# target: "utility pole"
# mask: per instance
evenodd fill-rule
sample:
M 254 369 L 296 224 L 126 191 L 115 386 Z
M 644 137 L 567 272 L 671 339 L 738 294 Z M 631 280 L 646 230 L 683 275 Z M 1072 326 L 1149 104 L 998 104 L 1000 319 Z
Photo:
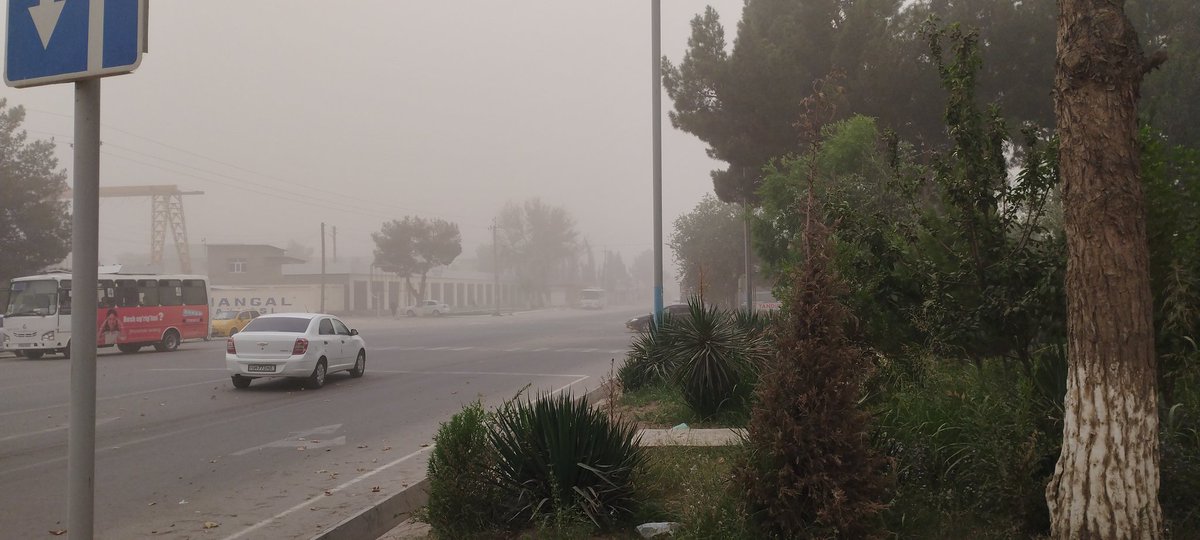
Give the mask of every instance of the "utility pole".
M 498 230 L 496 218 L 493 218 L 493 224 L 491 228 L 493 233 L 493 260 L 494 288 L 493 293 L 494 307 L 493 316 L 500 316 L 500 292 L 499 273 L 498 250 Z
M 652 78 L 653 150 L 653 194 L 654 216 L 653 232 L 654 252 L 654 317 L 656 322 L 661 322 L 663 307 L 663 255 L 662 232 L 662 137 L 661 102 L 661 0 L 652 0 Z
M 326 237 L 325 230 L 325 223 L 321 221 L 321 262 L 320 285 L 320 312 L 325 313 L 325 289 L 326 267 L 326 245 L 325 241 Z
M 337 261 L 337 230 L 336 226 L 332 226 L 332 259 L 335 264 Z
M 744 249 L 745 271 L 746 304 L 748 312 L 753 312 L 755 308 L 754 302 L 755 296 L 752 277 L 753 271 L 751 243 L 751 232 L 750 227 L 751 213 L 750 206 L 743 200 L 744 224 Z

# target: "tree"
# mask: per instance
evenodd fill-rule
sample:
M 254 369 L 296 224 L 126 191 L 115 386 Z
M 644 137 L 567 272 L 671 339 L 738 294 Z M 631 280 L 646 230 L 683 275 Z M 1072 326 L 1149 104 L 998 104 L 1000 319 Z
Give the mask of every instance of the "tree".
M 384 223 L 379 232 L 371 234 L 376 244 L 374 264 L 383 270 L 404 276 L 410 293 L 421 302 L 425 299 L 427 274 L 432 268 L 448 265 L 462 252 L 460 232 L 456 224 L 437 218 L 428 219 L 407 215 L 404 219 Z M 413 275 L 420 275 L 419 289 L 414 288 L 410 280 Z
M 722 202 L 707 194 L 692 211 L 677 218 L 669 244 L 675 254 L 675 258 L 681 277 L 681 287 L 693 296 L 702 296 L 705 302 L 728 306 L 736 305 L 739 277 L 744 273 L 742 216 L 740 206 Z
M 20 128 L 26 114 L 22 106 L 7 107 L 7 100 L 0 98 L 0 245 L 3 253 L 0 257 L 0 283 L 7 292 L 7 281 L 13 278 L 38 272 L 47 266 L 62 261 L 70 251 L 71 223 L 67 202 L 60 199 L 67 187 L 65 170 L 57 170 L 58 162 L 54 155 L 55 145 L 53 140 L 29 140 L 26 132 Z
M 745 438 L 745 461 L 734 469 L 751 516 L 770 537 L 785 538 L 883 538 L 879 515 L 886 507 L 891 480 L 887 472 L 890 463 L 869 445 L 870 417 L 860 407 L 863 400 L 864 384 L 872 368 L 868 356 L 845 335 L 851 316 L 838 299 L 843 287 L 832 261 L 831 228 L 826 227 L 815 188 L 821 131 L 832 116 L 831 94 L 820 91 L 821 83 L 815 94 L 802 102 L 805 112 L 798 125 L 805 131 L 810 159 L 803 199 L 793 201 L 805 212 L 801 260 L 788 270 L 783 309 L 772 332 L 777 352 L 767 361 L 755 390 L 754 403 Z
M 497 235 L 501 267 L 513 270 L 521 290 L 531 295 L 535 305 L 545 305 L 549 300 L 549 290 L 552 280 L 556 278 L 563 279 L 567 273 L 566 265 L 578 263 L 574 259 L 578 250 L 574 220 L 564 208 L 547 204 L 534 197 L 521 204 L 510 202 L 501 211 L 497 221 Z
M 1146 57 L 1124 9 L 1125 2 L 1108 0 L 1060 0 L 1057 33 L 1058 50 L 1055 69 L 1055 108 L 1060 146 L 1059 164 L 1063 187 L 1068 260 L 1066 276 L 1068 353 L 1069 357 L 1062 452 L 1046 492 L 1054 538 L 1160 538 L 1163 532 L 1159 491 L 1158 398 L 1144 198 L 1137 140 L 1137 108 L 1142 77 L 1166 59 L 1161 56 Z
M 1126 10 L 1142 38 L 1144 46 L 1150 49 L 1164 49 L 1172 60 L 1160 69 L 1146 75 L 1143 85 L 1140 107 L 1142 118 L 1156 130 L 1162 133 L 1170 144 L 1200 148 L 1200 85 L 1195 84 L 1200 78 L 1200 3 L 1190 0 L 1128 0 Z

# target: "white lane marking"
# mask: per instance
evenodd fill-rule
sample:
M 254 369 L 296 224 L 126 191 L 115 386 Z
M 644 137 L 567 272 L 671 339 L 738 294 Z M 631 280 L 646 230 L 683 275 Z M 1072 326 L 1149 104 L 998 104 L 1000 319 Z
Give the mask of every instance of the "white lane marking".
M 454 351 L 466 351 L 474 349 L 474 347 L 468 347 L 451 348 L 447 350 Z
M 329 494 L 341 491 L 359 482 L 432 449 L 431 445 L 418 450 L 350 480 L 330 490 L 308 498 L 302 502 L 269 518 L 225 538 L 224 540 L 235 540 L 264 527 L 288 515 L 310 506 L 316 501 L 325 497 Z
M 463 371 L 416 371 L 394 370 L 380 370 L 376 369 L 371 372 L 376 373 L 397 374 L 436 375 L 473 376 L 509 376 L 532 377 L 579 377 L 582 375 L 576 374 L 533 373 L 493 372 Z
M 39 435 L 68 429 L 69 424 L 62 424 L 57 426 L 37 431 L 12 435 L 0 438 L 0 442 Z M 97 419 L 96 424 L 97 427 L 119 419 L 121 417 L 113 417 L 107 418 Z
M 175 437 L 182 434 L 211 428 L 226 424 L 242 421 L 247 418 L 264 414 L 271 414 L 278 410 L 295 405 L 295 403 L 288 402 L 276 406 L 245 413 L 241 413 L 234 417 L 218 420 L 197 426 L 184 428 L 128 441 L 122 443 L 104 447 L 97 447 L 96 454 L 113 450 L 130 447 L 165 438 Z M 61 457 L 53 458 L 11 469 L 0 470 L 0 477 L 14 473 L 66 461 L 66 455 Z
M 550 349 L 548 348 L 542 347 L 544 348 L 540 348 L 534 349 L 531 351 L 529 352 L 542 352 L 547 351 Z
M 102 401 L 119 399 L 191 387 L 195 386 L 215 384 L 226 381 L 226 379 L 218 379 L 165 387 L 154 389 L 98 398 L 97 401 Z M 64 403 L 60 404 L 0 413 L 0 417 L 44 411 L 64 407 L 68 407 L 70 403 Z
M 334 434 L 343 424 L 335 424 L 294 432 L 289 432 L 289 437 L 232 453 L 231 456 L 239 456 L 267 448 L 296 448 L 303 447 L 307 449 L 315 449 L 330 446 L 344 445 L 346 441 L 344 435 L 333 439 L 326 439 L 308 440 L 315 435 L 321 436 Z
M 440 351 L 449 350 L 452 348 L 443 346 L 444 347 L 436 347 L 423 349 L 423 350 L 430 351 Z

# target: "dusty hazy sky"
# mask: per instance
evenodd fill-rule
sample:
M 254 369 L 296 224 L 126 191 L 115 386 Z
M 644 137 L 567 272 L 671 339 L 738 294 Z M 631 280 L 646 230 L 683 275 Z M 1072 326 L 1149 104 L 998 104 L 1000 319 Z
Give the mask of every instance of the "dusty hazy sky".
M 339 255 L 368 255 L 373 245 L 368 236 L 385 220 L 411 214 L 449 219 L 461 225 L 465 257 L 473 257 L 476 245 L 490 241 L 489 222 L 505 201 L 535 197 L 567 207 L 594 248 L 620 250 L 629 264 L 634 254 L 651 247 L 650 1 L 466 0 L 455 1 L 153 0 L 150 12 L 150 50 L 136 73 L 103 80 L 101 185 L 173 184 L 207 193 L 184 201 L 192 243 L 268 243 L 283 247 L 291 240 L 319 247 L 319 221 L 338 226 Z M 711 187 L 708 171 L 720 165 L 707 158 L 700 140 L 671 128 L 665 116 L 671 105 L 664 95 L 664 227 L 668 235 L 674 217 L 692 208 Z M 0 96 L 28 108 L 25 126 L 32 137 L 57 139 L 61 167 L 71 170 L 73 86 L 69 84 L 20 90 L 3 88 Z M 149 251 L 150 202 L 145 199 L 104 199 L 101 203 L 101 263 L 117 262 L 120 253 Z M 663 1 L 663 52 L 677 62 L 685 50 L 690 20 L 706 3 L 683 0 Z M 708 2 L 720 11 L 730 42 L 735 36 L 742 0 Z

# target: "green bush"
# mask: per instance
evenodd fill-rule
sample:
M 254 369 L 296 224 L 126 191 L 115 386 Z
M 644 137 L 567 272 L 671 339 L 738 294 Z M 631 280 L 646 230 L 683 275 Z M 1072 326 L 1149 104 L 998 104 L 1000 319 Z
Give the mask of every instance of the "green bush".
M 502 502 L 505 522 L 516 528 L 547 522 L 567 522 L 580 513 L 598 527 L 608 527 L 633 514 L 636 502 L 632 476 L 643 458 L 635 442 L 636 428 L 621 421 L 611 421 L 603 412 L 590 407 L 582 401 L 574 402 L 569 394 L 564 393 L 557 396 L 543 396 L 532 402 L 513 401 L 500 408 L 488 437 L 497 454 L 496 480 L 503 495 Z
M 746 408 L 758 371 L 768 355 L 768 349 L 760 333 L 740 328 L 731 312 L 705 306 L 693 298 L 689 303 L 689 316 L 680 318 L 664 326 L 658 335 L 666 350 L 664 356 L 673 373 L 673 380 L 678 385 L 690 407 L 703 418 L 709 418 L 726 409 Z
M 450 538 L 470 537 L 495 528 L 499 520 L 499 492 L 495 487 L 494 474 L 495 454 L 488 440 L 488 415 L 478 401 L 465 407 L 448 421 L 442 423 L 434 439 L 435 444 L 428 463 L 429 495 L 425 517 L 438 535 Z
M 1049 533 L 1049 516 L 1045 500 L 1045 487 L 1060 452 L 1062 428 L 1062 399 L 1059 376 L 1065 384 L 1064 359 L 1058 349 L 1049 349 L 1037 357 L 1033 377 L 994 361 L 977 364 L 929 360 L 905 365 L 906 370 L 917 364 L 925 371 L 917 377 L 879 375 L 893 384 L 880 392 L 884 399 L 875 404 L 875 445 L 894 459 L 898 482 L 896 499 L 885 517 L 893 528 L 917 536 L 939 536 L 963 534 L 971 530 L 990 530 L 1004 537 L 1028 537 Z

